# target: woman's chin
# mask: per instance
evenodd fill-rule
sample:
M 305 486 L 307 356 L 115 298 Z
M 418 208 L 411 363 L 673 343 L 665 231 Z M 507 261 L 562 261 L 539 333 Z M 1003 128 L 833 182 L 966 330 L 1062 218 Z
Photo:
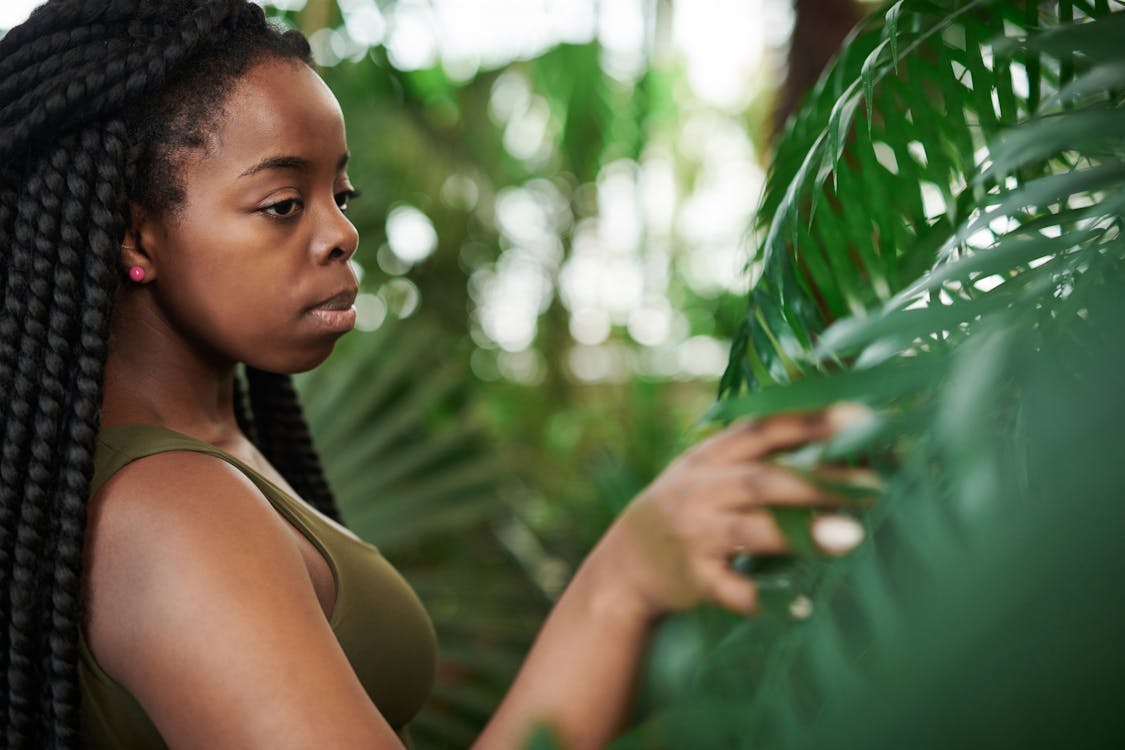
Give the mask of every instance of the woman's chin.
M 243 360 L 244 364 L 263 371 L 286 375 L 298 374 L 314 369 L 326 360 L 334 349 L 338 337 L 325 342 L 323 341 L 300 352 L 292 352 L 283 358 L 276 355 L 267 359 L 257 360 L 247 359 Z

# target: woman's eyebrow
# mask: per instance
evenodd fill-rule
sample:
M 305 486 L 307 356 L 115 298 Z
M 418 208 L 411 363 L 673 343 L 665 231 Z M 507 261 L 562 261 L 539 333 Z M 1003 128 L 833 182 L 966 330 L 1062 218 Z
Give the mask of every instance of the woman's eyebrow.
M 283 170 L 310 171 L 314 168 L 311 161 L 303 157 L 288 155 L 280 155 L 267 158 L 241 173 L 239 177 L 248 177 L 267 170 Z M 350 157 L 350 152 L 345 152 L 338 161 L 336 167 L 337 172 L 343 170 L 347 164 Z

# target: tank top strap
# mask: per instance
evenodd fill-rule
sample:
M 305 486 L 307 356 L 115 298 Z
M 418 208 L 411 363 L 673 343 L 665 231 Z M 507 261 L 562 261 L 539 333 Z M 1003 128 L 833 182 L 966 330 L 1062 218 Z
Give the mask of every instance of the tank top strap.
M 251 480 L 276 510 L 292 524 L 321 551 L 335 572 L 336 568 L 335 556 L 323 545 L 324 530 L 330 522 L 318 516 L 314 510 L 247 463 L 209 443 L 158 425 L 148 424 L 123 424 L 101 429 L 98 438 L 94 460 L 94 471 L 90 487 L 90 496 L 94 495 L 116 472 L 134 460 L 169 451 L 188 451 L 211 455 L 229 464 Z
M 159 425 L 149 424 L 123 424 L 101 429 L 98 438 L 94 460 L 94 471 L 90 487 L 90 496 L 94 495 L 117 471 L 133 461 L 153 455 L 173 451 L 190 451 L 211 455 L 229 463 L 245 475 L 287 516 L 294 514 L 305 516 L 308 510 L 255 469 L 234 456 L 208 443 Z
M 146 424 L 123 424 L 101 429 L 99 434 L 94 459 L 94 471 L 90 487 L 90 495 L 95 494 L 108 479 L 125 466 L 135 460 L 160 453 L 181 450 L 206 453 L 228 460 L 230 456 L 214 446 L 158 425 Z

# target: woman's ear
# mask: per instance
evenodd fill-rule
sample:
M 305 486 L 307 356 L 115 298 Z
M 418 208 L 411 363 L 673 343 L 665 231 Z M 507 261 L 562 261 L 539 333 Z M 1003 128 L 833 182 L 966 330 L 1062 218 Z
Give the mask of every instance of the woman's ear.
M 156 277 L 156 270 L 151 251 L 155 244 L 154 229 L 154 222 L 150 213 L 137 203 L 131 203 L 130 208 L 130 225 L 123 238 L 121 246 L 121 265 L 124 272 L 133 284 L 142 284 L 152 282 Z

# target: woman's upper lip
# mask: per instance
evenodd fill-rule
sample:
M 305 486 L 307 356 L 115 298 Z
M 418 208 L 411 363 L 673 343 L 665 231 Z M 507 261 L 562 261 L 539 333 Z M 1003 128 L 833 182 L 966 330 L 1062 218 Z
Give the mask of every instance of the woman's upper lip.
M 342 310 L 349 309 L 354 304 L 358 291 L 357 287 L 349 287 L 332 295 L 311 306 L 311 309 Z

